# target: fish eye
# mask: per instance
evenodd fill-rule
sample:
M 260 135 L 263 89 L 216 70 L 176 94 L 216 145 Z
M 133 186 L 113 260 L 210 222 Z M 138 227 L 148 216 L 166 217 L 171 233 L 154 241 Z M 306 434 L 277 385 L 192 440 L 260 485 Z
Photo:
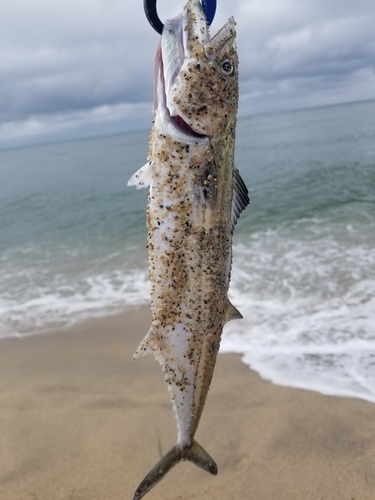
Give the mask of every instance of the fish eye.
M 227 75 L 229 75 L 233 74 L 234 70 L 234 66 L 232 62 L 228 59 L 225 59 L 225 60 L 221 62 L 220 66 L 223 73 Z

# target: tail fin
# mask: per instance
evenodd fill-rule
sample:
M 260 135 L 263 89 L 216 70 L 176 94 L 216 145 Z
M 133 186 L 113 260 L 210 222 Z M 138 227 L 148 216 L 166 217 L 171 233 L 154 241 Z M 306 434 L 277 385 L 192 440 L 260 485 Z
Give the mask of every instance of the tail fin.
M 159 482 L 175 465 L 181 461 L 187 460 L 192 462 L 199 467 L 215 475 L 217 474 L 217 466 L 213 459 L 208 454 L 194 439 L 188 448 L 181 448 L 177 445 L 170 449 L 153 468 L 147 475 L 136 490 L 133 500 L 139 500 Z

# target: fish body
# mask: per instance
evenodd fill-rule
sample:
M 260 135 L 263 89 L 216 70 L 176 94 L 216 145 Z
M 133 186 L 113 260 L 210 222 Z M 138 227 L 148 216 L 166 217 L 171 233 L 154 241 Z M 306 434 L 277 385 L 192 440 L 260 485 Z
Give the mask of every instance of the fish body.
M 194 439 L 211 381 L 224 325 L 228 320 L 243 317 L 229 301 L 227 294 L 231 274 L 233 228 L 240 213 L 249 202 L 248 191 L 234 163 L 234 150 L 238 92 L 238 63 L 235 39 L 235 23 L 232 17 L 214 37 L 210 39 L 205 16 L 199 0 L 189 0 L 180 16 L 166 22 L 156 55 L 155 70 L 154 124 L 151 132 L 148 163 L 132 176 L 128 184 L 140 187 L 150 186 L 147 210 L 149 273 L 151 288 L 152 325 L 148 333 L 139 345 L 134 358 L 151 352 L 161 364 L 170 390 L 178 428 L 177 443 L 148 474 L 137 490 L 134 499 L 139 500 L 148 491 L 180 460 L 189 460 L 213 474 L 218 473 L 215 462 Z

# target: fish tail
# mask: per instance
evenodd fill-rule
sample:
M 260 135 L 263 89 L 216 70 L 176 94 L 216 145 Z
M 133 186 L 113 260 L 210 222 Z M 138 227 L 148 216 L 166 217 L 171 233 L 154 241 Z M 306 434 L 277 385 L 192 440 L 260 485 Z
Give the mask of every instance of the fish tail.
M 133 498 L 133 500 L 139 500 L 159 482 L 175 465 L 181 461 L 187 460 L 192 462 L 199 467 L 215 475 L 217 474 L 217 466 L 213 459 L 208 454 L 194 439 L 189 447 L 182 448 L 177 444 L 168 451 L 146 476 L 137 489 Z
M 218 470 L 215 462 L 207 452 L 194 440 L 193 440 L 191 445 L 186 456 L 186 460 L 193 462 L 194 464 L 212 474 L 216 475 Z

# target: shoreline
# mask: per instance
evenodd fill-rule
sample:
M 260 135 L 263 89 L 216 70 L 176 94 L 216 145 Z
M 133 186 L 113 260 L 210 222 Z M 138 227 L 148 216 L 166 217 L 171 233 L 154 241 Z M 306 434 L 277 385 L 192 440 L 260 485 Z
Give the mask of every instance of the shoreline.
M 177 430 L 173 412 L 160 366 L 150 355 L 132 362 L 133 352 L 149 328 L 150 312 L 148 307 L 140 307 L 117 315 L 87 320 L 69 329 L 19 338 L 5 338 L 0 341 L 0 480 L 1 500 L 103 500 L 131 499 L 138 484 L 159 459 L 159 452 L 165 453 L 175 442 Z M 318 393 L 278 386 L 264 380 L 240 361 L 240 355 L 223 353 L 219 356 L 207 402 L 197 434 L 197 440 L 217 462 L 220 473 L 215 477 L 188 463 L 179 464 L 145 497 L 151 500 L 193 499 L 316 500 L 372 500 L 375 496 L 375 405 L 364 400 L 327 396 Z

